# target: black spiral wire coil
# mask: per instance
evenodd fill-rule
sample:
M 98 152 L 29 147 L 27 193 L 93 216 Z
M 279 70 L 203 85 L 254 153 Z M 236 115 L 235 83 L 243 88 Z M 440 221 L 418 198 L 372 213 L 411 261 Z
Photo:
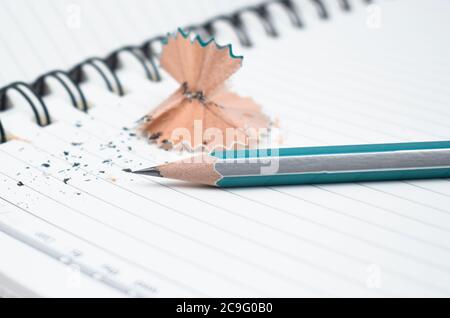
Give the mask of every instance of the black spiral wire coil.
M 67 93 L 73 107 L 85 112 L 89 109 L 87 99 L 79 85 L 86 80 L 86 68 L 91 67 L 102 78 L 107 90 L 120 96 L 126 94 L 117 72 L 121 67 L 120 55 L 127 53 L 136 59 L 142 67 L 147 79 L 153 82 L 159 82 L 163 79 L 157 65 L 158 57 L 157 45 L 161 45 L 166 36 L 156 36 L 139 45 L 130 45 L 124 46 L 110 53 L 104 58 L 96 57 L 88 58 L 67 71 L 57 70 L 50 71 L 38 77 L 33 83 L 29 84 L 22 82 L 14 82 L 0 89 L 0 111 L 6 110 L 8 102 L 8 92 L 14 90 L 22 96 L 30 107 L 39 126 L 46 126 L 52 123 L 48 109 L 43 98 L 51 92 L 46 80 L 53 77 Z M 297 7 L 293 0 L 270 0 L 254 6 L 245 7 L 226 15 L 219 15 L 200 24 L 184 27 L 184 31 L 193 31 L 203 36 L 212 37 L 216 35 L 217 22 L 224 22 L 230 25 L 237 37 L 240 44 L 245 47 L 253 47 L 253 41 L 246 27 L 243 15 L 250 13 L 255 15 L 261 23 L 267 36 L 274 38 L 279 36 L 279 32 L 273 20 L 270 8 L 275 5 L 280 6 L 285 12 L 294 28 L 303 28 L 304 24 Z M 307 0 L 313 4 L 320 19 L 328 19 L 330 15 L 327 7 L 322 0 Z M 343 11 L 351 11 L 351 6 L 349 0 L 336 0 Z M 6 141 L 5 132 L 0 121 L 0 143 Z M 370 4 L 373 0 L 358 0 Z
M 1 121 L 0 122 L 0 143 L 2 143 L 6 142 L 6 134 Z

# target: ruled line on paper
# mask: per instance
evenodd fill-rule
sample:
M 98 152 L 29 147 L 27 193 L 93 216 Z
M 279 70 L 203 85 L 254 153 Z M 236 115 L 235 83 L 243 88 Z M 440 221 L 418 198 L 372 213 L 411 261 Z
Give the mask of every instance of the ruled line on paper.
M 170 257 L 186 263 L 196 267 L 200 270 L 213 274 L 221 278 L 232 282 L 238 286 L 242 286 L 248 288 L 245 284 L 228 277 L 224 274 L 219 272 L 212 271 L 211 269 L 205 267 L 199 263 L 186 258 L 180 257 L 166 249 L 162 247 L 157 246 L 130 233 L 124 231 L 119 228 L 111 226 L 95 218 L 90 216 L 85 212 L 75 209 L 66 204 L 56 200 L 44 193 L 36 189 L 29 187 L 30 190 L 50 200 L 64 208 L 66 208 L 75 213 L 90 220 L 90 221 L 98 223 L 103 226 L 111 229 L 122 235 L 142 244 L 151 249 L 154 249 L 165 254 Z M 92 194 L 86 192 L 80 188 L 74 188 L 81 192 L 92 196 Z M 118 207 L 114 207 L 120 209 L 126 214 L 131 214 L 130 212 Z M 0 171 L 0 175 L 11 178 L 13 178 L 1 172 Z M 141 219 L 142 221 L 149 222 L 147 219 Z M 110 203 L 102 199 L 103 202 L 110 204 Z M 177 234 L 182 236 L 181 232 Z M 134 217 L 138 217 L 135 214 Z M 140 267 L 144 267 L 141 264 Z M 157 226 L 161 226 L 156 224 L 155 224 Z
M 38 220 L 52 227 L 77 239 L 89 245 L 121 260 L 130 265 L 138 268 L 152 275 L 154 275 L 161 279 L 177 286 L 187 291 L 191 292 L 195 295 L 202 296 L 206 296 L 205 294 L 195 289 L 195 287 L 185 285 L 169 277 L 163 273 L 158 272 L 148 267 L 143 266 L 117 253 L 113 250 L 104 248 L 94 241 L 91 241 L 75 233 L 63 228 L 40 216 L 4 198 L 0 197 L 0 200 L 15 207 L 17 209 L 21 211 L 29 216 Z

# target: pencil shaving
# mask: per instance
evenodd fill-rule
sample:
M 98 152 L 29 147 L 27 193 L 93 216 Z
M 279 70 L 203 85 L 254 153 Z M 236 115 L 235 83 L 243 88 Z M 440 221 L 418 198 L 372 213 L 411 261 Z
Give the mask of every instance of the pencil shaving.
M 192 40 L 180 30 L 176 35 L 169 35 L 165 44 L 161 57 L 161 65 L 180 85 L 179 89 L 170 96 L 147 116 L 148 120 L 140 126 L 142 131 L 153 141 L 166 150 L 177 148 L 195 150 L 199 148 L 206 148 L 210 150 L 215 148 L 248 147 L 260 138 L 259 131 L 270 127 L 270 119 L 262 113 L 261 107 L 250 98 L 244 98 L 228 90 L 224 82 L 242 66 L 242 57 L 234 55 L 230 45 L 223 47 L 217 45 L 214 41 L 204 42 L 198 37 Z

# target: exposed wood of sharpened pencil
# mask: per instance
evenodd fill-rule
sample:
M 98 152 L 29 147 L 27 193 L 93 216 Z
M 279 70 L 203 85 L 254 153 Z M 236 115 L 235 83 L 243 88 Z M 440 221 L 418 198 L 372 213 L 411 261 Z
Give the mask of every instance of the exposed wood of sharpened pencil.
M 218 159 L 207 155 L 198 156 L 150 168 L 133 172 L 133 173 L 156 177 L 160 177 L 178 180 L 187 181 L 193 183 L 216 186 L 217 182 L 223 177 L 215 171 L 214 165 Z

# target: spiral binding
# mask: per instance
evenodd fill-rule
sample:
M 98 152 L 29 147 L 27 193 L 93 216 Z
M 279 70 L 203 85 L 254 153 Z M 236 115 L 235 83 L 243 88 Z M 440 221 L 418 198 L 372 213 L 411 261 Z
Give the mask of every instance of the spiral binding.
M 0 122 L 0 143 L 2 143 L 6 142 L 6 134 L 1 121 Z
M 54 70 L 40 76 L 31 84 L 20 82 L 14 82 L 0 89 L 0 111 L 6 110 L 8 100 L 7 93 L 11 90 L 17 91 L 26 101 L 29 105 L 39 126 L 45 126 L 51 124 L 51 118 L 43 98 L 50 93 L 47 82 L 47 78 L 54 78 L 62 86 L 69 96 L 72 106 L 84 112 L 88 112 L 88 104 L 85 95 L 79 85 L 86 80 L 85 67 L 92 67 L 100 76 L 104 82 L 106 87 L 110 92 L 123 96 L 125 92 L 117 72 L 121 67 L 119 55 L 127 52 L 136 59 L 142 67 L 148 80 L 158 82 L 162 80 L 157 64 L 158 54 L 155 46 L 162 43 L 166 36 L 156 36 L 139 45 L 127 45 L 112 52 L 104 58 L 96 57 L 89 58 L 76 65 L 68 71 Z M 272 5 L 282 6 L 294 28 L 303 28 L 304 25 L 297 8 L 293 0 L 270 0 L 254 6 L 245 7 L 226 15 L 219 15 L 201 24 L 188 26 L 182 29 L 192 31 L 204 36 L 213 37 L 216 32 L 216 24 L 223 21 L 229 24 L 236 34 L 241 45 L 245 47 L 253 47 L 253 42 L 244 22 L 243 15 L 249 13 L 256 15 L 263 27 L 267 36 L 275 38 L 280 35 L 273 21 L 270 9 Z M 322 0 L 308 0 L 315 6 L 319 19 L 328 19 L 329 15 L 327 7 Z M 337 0 L 342 11 L 350 11 L 351 7 L 348 0 Z M 0 143 L 6 141 L 5 132 L 0 122 Z M 359 0 L 369 4 L 373 0 Z
M 6 109 L 7 101 L 8 97 L 7 94 L 10 90 L 14 90 L 18 92 L 26 101 L 31 108 L 35 117 L 36 121 L 39 126 L 45 126 L 51 124 L 51 119 L 46 105 L 44 101 L 42 96 L 36 93 L 32 86 L 26 83 L 22 82 L 14 82 L 0 89 L 0 110 L 2 111 Z M 33 102 L 33 97 L 37 100 L 38 106 Z M 40 113 L 38 109 L 42 109 L 43 117 Z M 44 120 L 41 118 L 44 117 Z

